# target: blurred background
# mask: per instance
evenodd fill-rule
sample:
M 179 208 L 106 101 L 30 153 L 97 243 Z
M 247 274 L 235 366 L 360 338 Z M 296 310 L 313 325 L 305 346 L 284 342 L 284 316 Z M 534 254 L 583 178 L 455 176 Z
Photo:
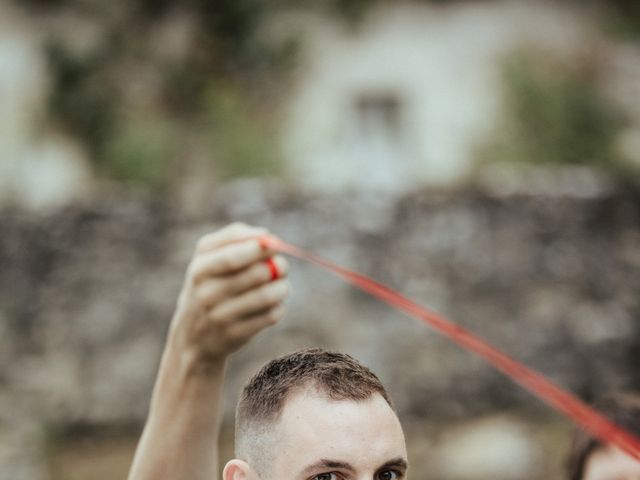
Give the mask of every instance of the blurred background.
M 208 0 L 0 0 L 0 480 L 124 479 L 144 421 L 161 350 L 185 267 L 199 235 L 235 220 L 264 225 L 283 238 L 385 282 L 475 332 L 589 402 L 610 391 L 640 389 L 640 4 L 636 0 L 556 1 Z M 317 269 L 292 260 L 293 291 L 287 319 L 233 358 L 228 381 L 223 459 L 230 459 L 233 409 L 241 385 L 258 366 L 275 355 L 308 345 L 346 350 L 374 369 L 388 386 L 407 432 L 413 478 L 432 480 L 561 479 L 572 425 L 483 363 L 418 324 Z

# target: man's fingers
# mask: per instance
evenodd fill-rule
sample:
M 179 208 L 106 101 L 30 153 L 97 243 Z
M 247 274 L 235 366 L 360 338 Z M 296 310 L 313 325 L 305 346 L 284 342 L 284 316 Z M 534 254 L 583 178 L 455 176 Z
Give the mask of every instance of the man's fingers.
M 289 269 L 287 260 L 279 255 L 272 257 L 272 263 L 275 273 L 266 261 L 257 263 L 242 271 L 225 279 L 228 283 L 225 291 L 230 294 L 238 294 L 272 281 L 273 280 L 286 277 Z
M 257 239 L 253 239 L 227 245 L 216 249 L 210 252 L 201 254 L 195 257 L 190 267 L 190 274 L 196 283 L 201 281 L 208 277 L 225 276 L 240 271 L 261 260 L 265 260 L 274 254 L 269 250 L 265 250 Z
M 196 253 L 204 253 L 229 244 L 253 237 L 257 237 L 267 233 L 267 229 L 247 225 L 243 223 L 234 223 L 220 230 L 201 237 L 196 246 Z
M 267 261 L 258 262 L 238 273 L 223 277 L 211 278 L 200 283 L 197 287 L 196 297 L 202 308 L 209 309 L 214 305 L 228 297 L 237 295 L 270 282 L 274 280 L 274 273 L 272 267 L 276 272 L 277 278 L 285 278 L 288 272 L 288 263 L 284 257 L 277 255 L 271 258 L 273 267 L 269 266 Z
M 250 316 L 270 309 L 282 303 L 286 297 L 288 292 L 288 282 L 284 279 L 280 279 L 251 290 L 223 302 L 212 309 L 209 316 L 216 322 L 224 323 Z
M 238 339 L 249 339 L 263 329 L 276 324 L 284 317 L 285 309 L 281 304 L 263 313 L 254 315 L 232 325 L 229 329 L 229 335 Z

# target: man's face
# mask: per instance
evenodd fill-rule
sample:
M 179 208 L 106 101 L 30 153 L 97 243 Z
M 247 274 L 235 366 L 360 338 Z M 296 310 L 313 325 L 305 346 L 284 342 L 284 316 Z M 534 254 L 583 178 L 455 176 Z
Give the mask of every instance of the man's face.
M 286 402 L 282 415 L 275 428 L 277 450 L 273 459 L 271 478 L 281 480 L 399 480 L 406 477 L 407 457 L 404 435 L 396 415 L 383 398 L 377 394 L 362 402 L 332 400 L 310 389 L 296 394 Z
M 585 468 L 585 472 L 583 476 L 583 480 L 640 480 L 640 461 L 634 459 L 620 450 L 612 446 L 606 446 L 595 450 L 588 458 Z

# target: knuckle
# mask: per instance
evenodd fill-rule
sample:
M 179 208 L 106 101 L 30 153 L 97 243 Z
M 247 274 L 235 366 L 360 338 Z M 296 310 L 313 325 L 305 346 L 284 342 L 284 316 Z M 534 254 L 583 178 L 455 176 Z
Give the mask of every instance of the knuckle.
M 266 271 L 260 265 L 256 265 L 234 277 L 233 279 L 226 283 L 226 291 L 228 294 L 244 292 L 256 285 L 263 283 L 268 279 Z
M 192 281 L 194 285 L 200 284 L 202 281 L 206 279 L 207 275 L 207 267 L 206 263 L 202 260 L 196 260 L 193 264 L 193 269 L 192 267 L 191 275 Z
M 266 322 L 270 325 L 274 325 L 278 323 L 281 318 L 281 312 L 277 309 L 273 309 L 275 310 L 272 310 L 266 314 Z
M 279 299 L 283 299 L 288 295 L 289 291 L 289 283 L 288 281 L 283 279 L 278 282 L 277 287 L 277 294 Z
M 230 279 L 226 279 L 222 278 L 217 283 L 217 298 L 222 299 L 230 296 L 235 290 L 233 283 L 235 283 Z
M 209 282 L 205 285 L 201 285 L 196 291 L 195 297 L 197 302 L 200 307 L 207 308 L 211 307 L 214 304 L 221 298 L 222 294 L 221 290 L 221 286 L 216 283 Z
M 258 290 L 255 295 L 255 302 L 257 307 L 265 305 L 269 305 L 271 302 L 271 296 L 270 291 L 267 287 L 262 289 Z
M 272 305 L 278 303 L 283 299 L 286 294 L 286 282 L 279 281 L 268 285 L 265 289 L 262 290 L 262 299 L 264 304 Z
M 201 308 L 202 307 L 206 304 L 206 300 L 207 294 L 204 290 L 203 288 L 196 288 L 194 291 L 193 297 L 194 301 L 193 302 L 197 308 Z
M 219 260 L 221 268 L 226 271 L 232 271 L 237 269 L 239 262 L 237 257 L 232 255 L 224 255 Z
M 211 322 L 218 324 L 223 323 L 225 319 L 224 315 L 223 314 L 220 309 L 216 308 L 212 308 L 214 309 L 211 309 L 208 316 Z

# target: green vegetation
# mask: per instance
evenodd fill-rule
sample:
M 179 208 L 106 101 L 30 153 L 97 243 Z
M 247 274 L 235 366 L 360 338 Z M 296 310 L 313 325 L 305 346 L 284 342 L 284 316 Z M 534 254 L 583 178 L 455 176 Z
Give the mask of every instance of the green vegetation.
M 161 188 L 173 181 L 173 173 L 183 171 L 177 164 L 184 159 L 185 143 L 181 132 L 189 132 L 189 141 L 202 143 L 190 146 L 212 159 L 212 173 L 218 180 L 242 176 L 284 175 L 284 165 L 277 146 L 279 109 L 299 53 L 299 40 L 292 36 L 275 41 L 261 34 L 269 17 L 280 10 L 301 5 L 291 0 L 136 0 L 113 5 L 97 0 L 25 0 L 24 4 L 33 6 L 36 13 L 62 13 L 76 17 L 99 33 L 100 38 L 91 47 L 72 45 L 65 35 L 49 32 L 47 54 L 52 80 L 49 108 L 50 121 L 83 141 L 99 175 L 149 189 Z M 325 0 L 304 7 L 328 14 L 352 27 L 365 18 L 380 0 Z M 173 21 L 181 16 L 190 18 L 188 47 L 168 64 L 161 59 L 164 47 L 154 40 L 154 32 L 171 27 Z M 144 99 L 138 100 L 142 87 Z
M 604 4 L 608 12 L 608 30 L 613 34 L 624 40 L 632 41 L 636 41 L 640 40 L 640 3 L 636 0 L 610 0 Z
M 132 184 L 154 188 L 163 187 L 170 179 L 171 165 L 177 154 L 178 143 L 175 132 L 168 125 L 160 123 L 157 119 L 144 119 L 146 120 L 124 121 L 118 126 L 106 147 L 104 154 L 106 160 L 102 171 L 115 179 Z
M 623 117 L 601 92 L 598 83 L 598 68 L 588 62 L 578 66 L 559 64 L 535 55 L 520 53 L 508 59 L 504 68 L 504 79 L 507 114 L 505 123 L 500 125 L 494 138 L 482 150 L 481 157 L 488 161 L 523 162 L 556 165 L 568 164 L 597 166 L 612 171 L 619 169 L 621 164 L 614 146 L 617 135 L 624 124 Z
M 248 175 L 281 175 L 283 171 L 276 144 L 279 97 L 286 89 L 288 75 L 295 63 L 298 47 L 296 38 L 285 38 L 279 43 L 268 41 L 259 34 L 268 14 L 287 2 L 268 3 L 262 0 L 224 0 L 213 3 L 205 0 L 163 1 L 136 0 L 119 6 L 117 14 L 97 2 L 54 1 L 30 0 L 39 8 L 78 14 L 101 31 L 101 37 L 94 47 L 79 51 L 55 35 L 49 36 L 48 58 L 53 80 L 49 105 L 49 120 L 81 139 L 86 145 L 98 174 L 129 184 L 155 189 L 168 185 L 173 179 L 186 147 L 182 132 L 188 131 L 190 141 L 202 142 L 196 149 L 204 152 L 215 164 L 212 170 L 224 178 Z M 180 57 L 164 64 L 158 52 L 164 48 L 152 41 L 152 33 L 172 22 L 178 10 L 191 18 L 189 45 Z
M 46 49 L 53 78 L 49 107 L 50 112 L 63 127 L 77 134 L 82 138 L 97 161 L 101 158 L 101 153 L 113 132 L 115 124 L 116 104 L 114 87 L 104 79 L 105 68 L 109 61 L 107 51 L 95 52 L 85 58 L 74 56 L 59 43 L 52 42 Z
M 285 169 L 276 144 L 279 107 L 298 57 L 299 41 L 294 36 L 277 42 L 264 38 L 261 33 L 269 16 L 281 9 L 300 5 L 292 0 L 134 0 L 113 6 L 97 0 L 24 0 L 40 13 L 44 10 L 75 15 L 97 28 L 101 37 L 94 47 L 78 52 L 56 34 L 49 34 L 48 56 L 51 74 L 50 120 L 85 142 L 98 174 L 153 189 L 168 184 L 186 146 L 180 132 L 188 131 L 214 164 L 212 171 L 226 178 L 248 175 L 283 175 Z M 622 118 L 598 90 L 598 69 L 587 62 L 581 67 L 555 65 L 539 57 L 520 54 L 505 64 L 505 81 L 510 121 L 500 127 L 495 139 L 481 151 L 482 158 L 552 164 L 584 164 L 616 169 L 619 164 L 613 143 L 622 124 Z M 190 18 L 188 47 L 168 64 L 157 59 L 164 46 L 156 44 L 152 33 L 171 24 L 177 12 Z M 637 1 L 614 0 L 605 7 L 610 28 L 629 39 L 640 36 L 640 5 Z M 304 7 L 322 11 L 352 26 L 363 20 L 380 0 L 325 0 Z M 149 81 L 149 100 L 137 101 L 128 84 Z M 143 71 L 142 80 L 130 69 Z
M 231 178 L 247 176 L 277 176 L 285 173 L 278 149 L 275 123 L 267 114 L 254 105 L 249 105 L 242 101 L 241 93 L 229 87 L 225 88 L 217 86 L 212 88 L 207 103 L 209 109 L 208 124 L 211 130 L 211 140 L 214 150 L 218 153 L 217 162 L 223 178 Z

